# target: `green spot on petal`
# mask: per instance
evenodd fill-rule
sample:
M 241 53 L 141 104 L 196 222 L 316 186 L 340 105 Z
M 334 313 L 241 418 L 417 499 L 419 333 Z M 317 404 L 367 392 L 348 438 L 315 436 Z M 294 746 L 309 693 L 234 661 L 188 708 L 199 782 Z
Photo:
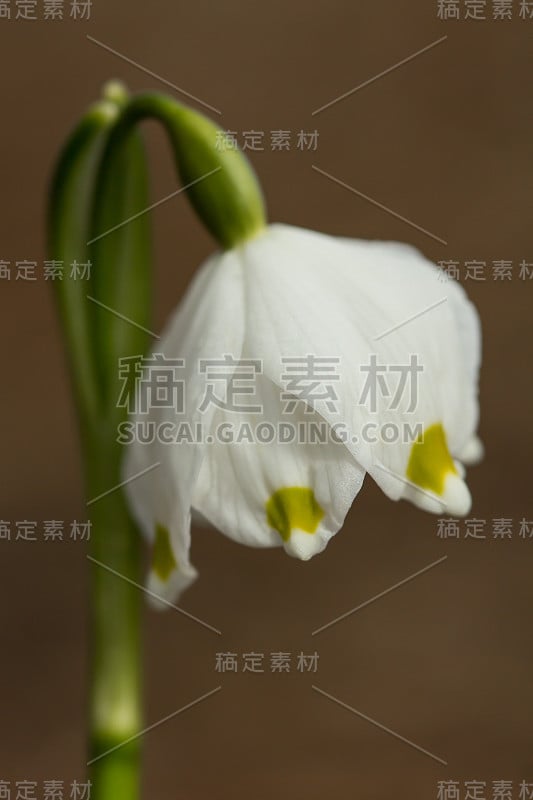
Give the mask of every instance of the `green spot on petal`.
M 152 568 L 155 574 L 163 581 L 167 581 L 172 572 L 176 569 L 178 565 L 171 548 L 169 531 L 166 527 L 158 523 L 155 532 L 155 539 L 153 549 Z
M 283 541 L 288 541 L 294 528 L 310 534 L 315 533 L 321 520 L 324 516 L 324 511 L 316 500 L 313 489 L 306 487 L 283 487 L 273 493 L 265 505 L 268 525 L 279 533 Z
M 441 423 L 436 423 L 425 430 L 412 445 L 412 447 L 406 472 L 406 477 L 413 483 L 420 487 L 431 491 L 439 495 L 443 493 L 446 476 L 451 473 L 458 474 L 448 449 L 444 430 Z

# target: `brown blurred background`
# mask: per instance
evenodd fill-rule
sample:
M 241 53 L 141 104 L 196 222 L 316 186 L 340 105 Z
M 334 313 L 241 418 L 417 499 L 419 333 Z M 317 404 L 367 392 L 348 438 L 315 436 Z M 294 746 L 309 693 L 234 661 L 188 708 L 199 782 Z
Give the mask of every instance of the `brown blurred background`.
M 146 614 L 146 719 L 153 723 L 221 684 L 222 691 L 145 735 L 145 789 L 147 798 L 214 798 L 437 797 L 438 780 L 467 780 L 493 781 L 514 780 L 512 798 L 518 798 L 520 780 L 533 781 L 532 742 L 531 540 L 519 537 L 520 519 L 532 520 L 530 392 L 532 281 L 520 278 L 520 262 L 533 262 L 531 231 L 531 47 L 533 20 L 522 20 L 515 0 L 512 20 L 492 20 L 493 3 L 486 2 L 486 20 L 439 20 L 434 0 L 244 2 L 240 0 L 182 2 L 94 0 L 89 21 L 0 20 L 0 62 L 3 79 L 1 260 L 44 260 L 43 220 L 47 182 L 56 154 L 71 126 L 109 78 L 121 78 L 133 89 L 166 87 L 86 38 L 88 34 L 222 111 L 224 129 L 266 131 L 264 152 L 251 155 L 267 196 L 271 219 L 354 237 L 397 239 L 413 243 L 434 259 L 464 261 L 486 262 L 485 282 L 465 282 L 484 324 L 481 433 L 487 447 L 486 461 L 468 474 L 475 505 L 470 516 L 486 520 L 486 540 L 452 539 L 437 537 L 437 519 L 406 504 L 387 501 L 369 478 L 343 529 L 323 555 L 304 565 L 279 552 L 242 549 L 215 532 L 194 530 L 193 557 L 201 578 L 183 598 L 183 607 L 223 631 L 219 637 L 174 612 Z M 1 739 L 0 780 L 82 778 L 84 770 L 84 700 L 86 689 L 87 564 L 82 543 L 0 542 Z M 12 280 L 1 282 L 2 434 L 2 520 L 85 519 L 76 428 L 50 290 L 41 277 L 34 283 Z M 156 327 L 161 327 L 198 265 L 214 247 L 180 195 L 154 211 L 157 267 Z M 263 674 L 217 674 L 216 652 L 263 652 L 319 652 L 318 673 Z M 148 125 L 154 202 L 176 189 L 173 166 L 162 134 Z M 311 631 L 447 554 L 446 561 L 313 638 Z M 312 170 L 313 164 L 448 242 L 445 246 Z M 445 766 L 312 690 L 313 684 L 449 763 Z M 312 111 L 445 36 L 446 40 L 313 117 Z M 289 152 L 270 151 L 269 131 L 292 130 L 293 143 Z M 319 130 L 317 152 L 302 152 L 294 146 L 297 132 Z M 492 539 L 492 519 L 512 519 L 513 538 Z M 512 280 L 493 280 L 492 261 L 513 261 Z

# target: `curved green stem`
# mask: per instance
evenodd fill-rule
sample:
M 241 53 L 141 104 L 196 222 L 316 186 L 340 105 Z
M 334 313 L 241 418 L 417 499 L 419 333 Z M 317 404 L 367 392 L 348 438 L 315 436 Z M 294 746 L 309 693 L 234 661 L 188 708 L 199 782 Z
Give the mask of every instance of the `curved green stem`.
M 160 93 L 148 92 L 133 96 L 125 106 L 109 140 L 104 157 L 103 170 L 113 160 L 137 122 L 147 118 L 156 119 L 163 125 L 169 137 L 181 182 L 199 216 L 217 241 L 225 248 L 231 248 L 259 232 L 266 225 L 266 214 L 262 192 L 256 176 L 249 162 L 240 150 L 224 146 L 224 132 L 205 116 Z
M 72 277 L 69 270 L 53 285 L 67 353 L 79 421 L 91 530 L 90 553 L 90 609 L 89 758 L 93 800 L 134 800 L 139 796 L 140 776 L 139 741 L 133 739 L 142 727 L 140 659 L 140 592 L 130 581 L 141 583 L 141 546 L 139 534 L 131 520 L 121 489 L 112 489 L 121 483 L 121 450 L 116 441 L 118 420 L 126 415 L 125 408 L 117 408 L 117 397 L 106 396 L 96 344 L 100 341 L 113 342 L 115 356 L 145 353 L 148 336 L 122 320 L 121 327 L 109 324 L 115 318 L 110 310 L 95 315 L 95 287 L 101 283 L 97 272 L 107 267 L 126 284 L 125 273 L 129 276 L 131 290 L 120 302 L 127 317 L 139 313 L 144 321 L 150 317 L 150 272 L 148 216 L 140 217 L 105 240 L 99 250 L 100 263 L 95 262 L 89 247 L 95 195 L 105 202 L 106 212 L 101 218 L 109 227 L 148 207 L 147 183 L 143 147 L 137 134 L 131 136 L 111 169 L 113 180 L 103 199 L 97 187 L 99 166 L 110 132 L 127 95 L 117 84 L 106 89 L 105 98 L 86 113 L 66 144 L 54 173 L 49 208 L 49 256 L 68 265 L 74 261 L 92 263 L 90 280 Z M 116 359 L 109 368 L 116 376 L 118 365 Z
M 111 102 L 103 101 L 96 104 L 87 112 L 73 132 L 60 157 L 53 177 L 48 208 L 48 248 L 50 257 L 67 266 L 67 271 L 62 279 L 52 283 L 70 365 L 71 380 L 83 436 L 86 432 L 91 420 L 95 418 L 99 403 L 97 383 L 92 355 L 91 334 L 88 321 L 90 312 L 86 297 L 91 281 L 77 280 L 70 275 L 68 268 L 75 261 L 82 263 L 87 261 L 90 224 L 90 214 L 96 173 L 112 123 L 118 115 L 118 107 Z

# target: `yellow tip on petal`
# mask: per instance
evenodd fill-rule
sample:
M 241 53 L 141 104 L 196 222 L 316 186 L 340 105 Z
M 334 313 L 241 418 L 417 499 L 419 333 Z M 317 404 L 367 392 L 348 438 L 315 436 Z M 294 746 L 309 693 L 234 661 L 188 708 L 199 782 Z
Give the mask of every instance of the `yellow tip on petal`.
M 412 446 L 405 476 L 413 483 L 422 488 L 433 492 L 439 495 L 443 493 L 445 480 L 448 474 L 457 474 L 456 468 L 448 449 L 444 430 L 441 423 L 436 423 L 425 430 L 417 439 Z
M 153 548 L 152 569 L 159 579 L 165 582 L 178 566 L 170 544 L 170 537 L 168 529 L 164 526 L 158 523 L 155 532 L 155 539 Z
M 282 487 L 273 493 L 265 505 L 268 525 L 278 532 L 288 553 L 304 560 L 308 559 L 324 548 L 324 542 L 313 536 L 325 514 L 316 499 L 313 490 L 308 487 Z
M 444 511 L 449 514 L 464 515 L 470 510 L 471 502 L 470 494 L 448 449 L 444 430 L 441 423 L 436 423 L 425 430 L 412 445 L 406 472 L 406 476 L 411 483 L 428 493 L 432 493 L 442 499 L 442 504 L 428 494 L 419 495 L 416 491 L 407 492 L 411 500 L 427 510 L 438 513 Z

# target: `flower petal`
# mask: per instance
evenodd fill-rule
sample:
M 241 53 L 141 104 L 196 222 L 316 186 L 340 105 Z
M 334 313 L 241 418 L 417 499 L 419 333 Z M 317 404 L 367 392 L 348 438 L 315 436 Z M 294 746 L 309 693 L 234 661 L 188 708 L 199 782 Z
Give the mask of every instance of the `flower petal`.
M 134 425 L 150 422 L 158 432 L 162 423 L 177 427 L 183 422 L 192 430 L 201 417 L 199 410 L 200 400 L 205 391 L 206 375 L 199 370 L 199 361 L 222 352 L 234 353 L 239 358 L 242 347 L 244 327 L 241 268 L 238 256 L 233 252 L 213 256 L 200 268 L 184 300 L 167 325 L 153 351 L 167 359 L 184 361 L 178 373 L 184 389 L 183 406 L 151 405 L 146 415 L 139 411 L 132 417 Z M 189 560 L 190 541 L 191 499 L 193 487 L 200 468 L 204 449 L 201 441 L 184 439 L 178 444 L 164 443 L 157 437 L 145 444 L 136 440 L 127 449 L 124 466 L 125 489 L 135 517 L 149 541 L 157 541 L 157 531 L 167 530 L 169 548 L 176 563 L 168 570 L 157 570 L 158 550 L 154 549 L 154 560 L 148 582 L 149 591 L 171 600 L 197 576 Z M 156 392 L 157 372 L 153 369 L 137 386 L 138 408 L 141 389 L 153 398 Z M 209 412 L 202 419 L 202 424 L 209 424 Z
M 341 372 L 336 410 L 318 402 L 312 405 L 331 425 L 346 421 L 350 434 L 345 444 L 359 464 L 368 471 L 393 500 L 404 496 L 417 502 L 417 493 L 406 473 L 411 451 L 420 434 L 439 424 L 452 452 L 458 453 L 474 432 L 477 421 L 477 318 L 460 287 L 441 283 L 438 270 L 414 249 L 392 243 L 339 240 L 316 233 L 278 225 L 248 244 L 243 255 L 246 264 L 244 274 L 248 319 L 254 322 L 246 327 L 246 344 L 249 354 L 264 353 L 265 374 L 280 385 L 280 359 L 311 354 L 324 359 L 340 358 Z M 364 402 L 371 366 L 399 377 L 414 357 L 419 368 L 416 408 L 405 394 L 391 403 L 392 388 L 375 393 L 372 403 Z M 466 507 L 465 492 L 456 479 L 451 480 L 451 513 L 458 513 Z M 397 438 L 390 443 L 383 437 L 388 424 Z M 419 504 L 427 508 L 426 498 L 420 493 Z M 376 379 L 379 390 L 380 372 Z
M 257 375 L 257 396 L 262 406 L 262 413 L 245 413 L 218 409 L 213 420 L 212 430 L 215 442 L 208 446 L 193 495 L 193 506 L 212 524 L 232 539 L 256 547 L 283 546 L 289 554 L 305 560 L 323 550 L 329 540 L 342 526 L 344 518 L 363 482 L 364 472 L 342 444 L 331 439 L 329 425 L 315 413 L 309 414 L 302 402 L 294 414 L 284 418 L 279 388 L 269 380 Z M 301 441 L 279 441 L 282 429 L 282 436 L 293 435 Z M 231 434 L 240 441 L 225 443 L 222 437 Z M 312 432 L 320 441 L 311 443 L 305 440 Z

